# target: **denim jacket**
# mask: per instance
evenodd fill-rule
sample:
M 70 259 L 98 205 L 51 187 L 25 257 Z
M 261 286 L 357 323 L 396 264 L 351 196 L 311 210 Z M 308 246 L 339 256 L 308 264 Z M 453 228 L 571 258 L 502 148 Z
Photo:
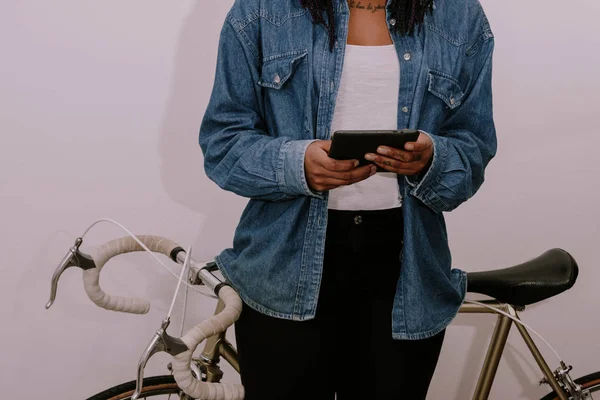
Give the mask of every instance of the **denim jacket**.
M 296 0 L 236 0 L 227 16 L 221 32 L 213 91 L 200 129 L 199 142 L 204 154 L 206 175 L 222 188 L 250 199 L 235 231 L 233 246 L 215 257 L 220 270 L 249 306 L 270 316 L 301 321 L 314 318 L 322 273 L 328 212 L 328 193 L 311 191 L 305 178 L 304 157 L 307 146 L 315 140 L 328 139 L 342 70 L 348 30 L 349 10 L 346 0 L 334 1 L 337 41 L 330 52 L 328 32 L 320 25 L 314 25 L 309 12 Z M 475 194 L 484 181 L 484 170 L 496 152 L 496 136 L 492 112 L 492 59 L 494 40 L 488 21 L 478 0 L 437 0 L 433 11 L 412 37 L 392 34 L 400 65 L 397 128 L 418 129 L 429 134 L 434 144 L 433 160 L 426 172 L 414 177 L 397 176 L 403 200 L 404 232 L 401 275 L 397 286 L 392 316 L 392 336 L 396 339 L 423 339 L 439 333 L 452 321 L 464 299 L 466 288 L 466 272 L 451 268 L 451 258 L 443 213 L 454 209 Z M 365 265 L 366 276 L 376 280 L 376 266 Z M 387 26 L 396 24 L 386 7 Z

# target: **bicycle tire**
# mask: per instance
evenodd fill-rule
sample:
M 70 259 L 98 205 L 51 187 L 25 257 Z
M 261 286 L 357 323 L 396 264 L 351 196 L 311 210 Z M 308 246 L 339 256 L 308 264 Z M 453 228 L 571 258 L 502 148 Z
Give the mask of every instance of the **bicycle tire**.
M 175 399 L 179 399 L 179 397 L 182 393 L 175 381 L 173 375 L 165 375 L 163 376 L 158 376 L 145 378 L 143 381 L 143 387 L 140 399 L 156 396 L 173 395 L 178 395 Z M 130 381 L 103 391 L 87 399 L 88 400 L 130 400 L 136 388 L 136 381 Z
M 575 379 L 575 383 L 582 385 L 584 389 L 589 389 L 591 393 L 600 392 L 600 371 L 593 373 L 577 379 Z M 559 400 L 556 394 L 553 390 L 553 392 L 545 396 L 540 400 Z

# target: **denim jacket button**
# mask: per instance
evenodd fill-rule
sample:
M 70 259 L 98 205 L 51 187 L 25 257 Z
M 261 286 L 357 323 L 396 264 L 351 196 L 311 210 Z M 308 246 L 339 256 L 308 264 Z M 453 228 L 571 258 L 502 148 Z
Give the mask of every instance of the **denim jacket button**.
M 404 54 L 404 60 L 408 61 L 411 60 L 412 56 L 410 52 L 409 54 L 408 52 Z
M 402 112 L 406 113 L 410 112 L 409 111 L 408 107 L 404 106 L 402 109 Z
M 279 75 L 277 73 L 274 77 L 274 83 L 279 84 L 281 81 L 281 79 Z
M 455 99 L 456 98 L 452 97 L 450 99 L 450 104 L 453 105 L 455 104 Z
M 362 216 L 358 215 L 354 218 L 354 221 L 355 225 L 360 225 L 363 221 L 363 220 Z
M 396 22 L 397 21 L 393 18 L 389 20 L 389 22 L 390 26 L 395 26 Z

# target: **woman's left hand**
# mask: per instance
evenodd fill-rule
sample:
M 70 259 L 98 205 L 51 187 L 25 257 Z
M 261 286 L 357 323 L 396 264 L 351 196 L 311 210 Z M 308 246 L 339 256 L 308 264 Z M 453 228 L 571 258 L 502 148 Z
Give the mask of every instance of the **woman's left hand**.
M 369 153 L 365 154 L 365 159 L 373 162 L 380 167 L 387 171 L 402 175 L 415 175 L 421 172 L 428 167 L 433 156 L 433 144 L 429 136 L 421 132 L 416 142 L 410 142 L 406 144 L 404 150 L 381 146 L 377 150 L 377 154 Z

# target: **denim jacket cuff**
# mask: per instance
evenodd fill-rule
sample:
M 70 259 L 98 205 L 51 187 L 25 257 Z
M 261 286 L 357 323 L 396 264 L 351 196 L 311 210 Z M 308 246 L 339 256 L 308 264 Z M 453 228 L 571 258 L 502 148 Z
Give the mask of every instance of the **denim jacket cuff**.
M 444 203 L 434 191 L 433 187 L 439 180 L 441 176 L 441 172 L 446 161 L 448 150 L 445 142 L 434 135 L 421 131 L 424 134 L 428 135 L 432 141 L 433 145 L 433 158 L 428 170 L 424 175 L 406 176 L 406 182 L 413 188 L 410 193 L 430 208 L 436 212 L 440 212 L 444 207 Z
M 311 190 L 307 183 L 304 166 L 304 162 L 306 150 L 310 144 L 316 140 L 292 140 L 284 143 L 281 148 L 279 164 L 280 168 L 277 172 L 277 180 L 282 192 L 291 195 L 305 195 L 320 198 L 324 198 L 322 193 Z

